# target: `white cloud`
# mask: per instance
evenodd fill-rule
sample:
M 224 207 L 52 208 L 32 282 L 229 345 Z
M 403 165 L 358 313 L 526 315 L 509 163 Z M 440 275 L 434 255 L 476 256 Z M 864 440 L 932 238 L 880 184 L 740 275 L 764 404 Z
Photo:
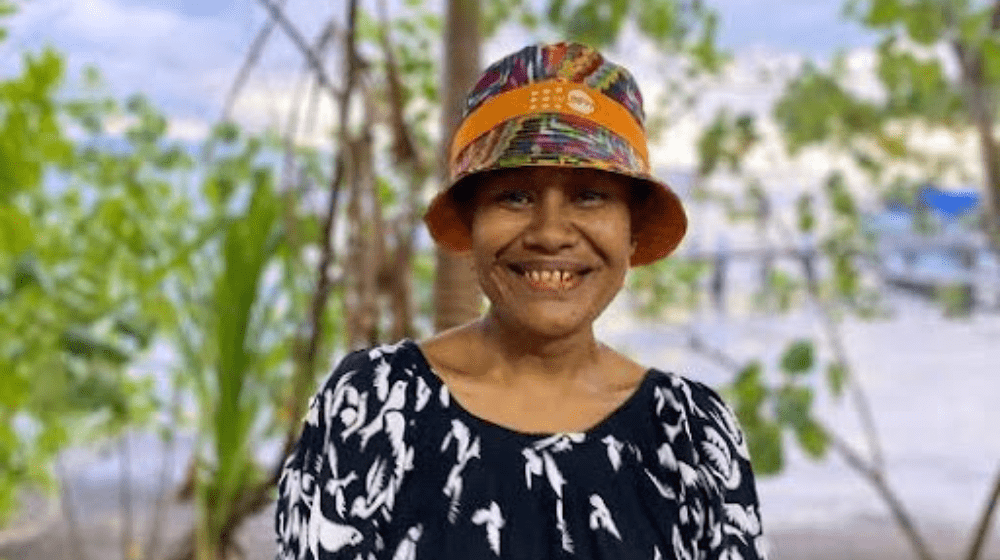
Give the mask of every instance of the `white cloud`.
M 171 118 L 168 123 L 167 136 L 173 139 L 188 142 L 198 142 L 207 138 L 210 131 L 210 126 L 205 120 L 186 117 L 180 117 L 178 118 Z

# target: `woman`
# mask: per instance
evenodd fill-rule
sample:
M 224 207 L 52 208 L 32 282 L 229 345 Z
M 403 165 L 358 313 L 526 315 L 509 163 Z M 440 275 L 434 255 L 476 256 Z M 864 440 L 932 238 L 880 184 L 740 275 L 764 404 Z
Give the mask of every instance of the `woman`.
M 425 218 L 435 241 L 452 250 L 469 251 L 490 307 L 481 319 L 418 343 L 408 340 L 353 353 L 344 358 L 311 403 L 301 441 L 283 469 L 276 518 L 280 558 L 413 560 L 556 559 L 764 558 L 757 498 L 745 444 L 731 412 L 714 392 L 702 384 L 638 364 L 594 339 L 592 324 L 621 288 L 628 269 L 669 255 L 684 235 L 687 220 L 677 196 L 649 173 L 641 97 L 630 74 L 585 45 L 561 44 L 526 47 L 489 67 L 468 98 L 465 117 L 452 144 L 449 187 L 434 199 Z

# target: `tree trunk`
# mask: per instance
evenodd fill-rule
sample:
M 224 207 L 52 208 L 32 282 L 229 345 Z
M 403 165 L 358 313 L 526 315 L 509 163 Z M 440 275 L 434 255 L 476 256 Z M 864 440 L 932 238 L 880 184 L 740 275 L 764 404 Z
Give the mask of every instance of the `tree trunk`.
M 442 143 L 440 151 L 441 177 L 447 176 L 447 156 L 450 140 L 461 119 L 465 96 L 477 78 L 480 70 L 480 48 L 481 40 L 479 27 L 480 9 L 478 0 L 448 0 L 445 32 L 442 104 Z M 441 331 L 467 322 L 479 316 L 482 306 L 482 295 L 476 278 L 471 268 L 471 257 L 455 254 L 436 247 L 436 272 L 434 288 L 435 331 Z
M 995 134 L 995 97 L 985 74 L 983 54 L 979 47 L 968 45 L 958 39 L 953 45 L 960 63 L 962 85 L 965 93 L 970 115 L 978 133 L 986 183 L 984 207 L 985 229 L 994 250 L 1000 252 L 1000 143 Z M 1000 0 L 994 1 L 991 22 L 991 30 L 995 33 L 1000 30 Z

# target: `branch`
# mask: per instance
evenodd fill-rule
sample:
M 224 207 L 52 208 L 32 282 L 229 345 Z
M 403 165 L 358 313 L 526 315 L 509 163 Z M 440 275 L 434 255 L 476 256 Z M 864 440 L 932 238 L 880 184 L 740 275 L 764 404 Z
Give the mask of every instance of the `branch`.
M 686 329 L 688 338 L 688 345 L 691 350 L 707 357 L 713 361 L 718 365 L 737 374 L 743 367 L 740 362 L 725 352 L 718 348 L 709 346 L 701 336 L 690 327 Z
M 272 479 L 276 481 L 279 477 L 284 457 L 290 453 L 298 436 L 298 420 L 302 415 L 303 406 L 315 366 L 315 361 L 322 332 L 322 318 L 331 287 L 329 269 L 335 258 L 335 248 L 333 244 L 333 234 L 344 173 L 347 146 L 345 142 L 348 132 L 348 102 L 355 86 L 358 69 L 355 39 L 357 0 L 350 0 L 345 38 L 346 79 L 344 88 L 340 92 L 337 99 L 340 108 L 338 138 L 339 144 L 334 173 L 330 185 L 330 197 L 321 232 L 321 254 L 317 272 L 318 277 L 309 316 L 308 340 L 294 378 L 289 409 L 291 428 L 286 435 L 281 458 L 273 469 Z
M 397 164 L 407 165 L 411 166 L 414 173 L 422 176 L 425 172 L 425 166 L 412 140 L 412 135 L 404 117 L 403 96 L 403 91 L 393 47 L 392 49 L 390 30 L 385 0 L 379 0 L 378 6 L 381 23 L 381 44 L 385 58 L 391 115 L 391 122 L 394 140 L 393 151 Z
M 55 463 L 55 467 L 57 475 L 61 482 L 61 490 L 60 494 L 62 511 L 65 518 L 69 536 L 69 544 L 72 556 L 76 560 L 90 560 L 89 554 L 87 553 L 86 544 L 81 534 L 79 521 L 76 516 L 75 507 L 71 493 L 69 477 L 65 473 L 61 457 L 57 457 Z
M 220 120 L 224 122 L 229 120 L 231 111 L 237 97 L 244 86 L 252 69 L 257 63 L 269 37 L 277 22 L 274 18 L 269 18 L 249 46 L 246 56 L 228 93 L 223 106 L 223 110 Z M 280 0 L 279 8 L 283 8 L 288 0 Z
M 258 0 L 285 32 L 295 45 L 299 49 L 314 72 L 318 81 L 333 97 L 337 98 L 337 92 L 326 72 L 325 68 L 318 56 L 308 44 L 302 35 L 286 16 L 282 8 L 269 0 Z M 356 2 L 352 0 L 352 10 L 356 9 Z M 348 64 L 355 64 L 351 59 Z M 349 24 L 353 28 L 353 22 Z
M 120 531 L 120 545 L 122 552 L 123 560 L 130 558 L 134 542 L 133 530 L 134 518 L 132 507 L 133 500 L 130 481 L 131 477 L 130 450 L 127 431 L 119 438 L 118 447 L 120 456 L 119 475 L 119 505 L 122 516 Z
M 309 75 L 309 66 L 306 62 L 294 90 L 292 99 L 289 108 L 285 127 L 284 142 L 284 155 L 282 165 L 282 188 L 288 194 L 292 191 L 292 183 L 295 141 L 298 136 L 301 108 L 303 100 L 303 90 L 306 86 Z M 332 18 L 327 24 L 314 42 L 313 51 L 322 54 L 331 40 L 336 34 L 336 23 Z M 293 225 L 290 214 L 291 206 L 287 206 L 290 212 L 286 212 L 286 227 L 290 229 Z M 298 247 L 293 236 L 291 246 Z M 294 198 L 288 196 L 289 202 Z
M 157 557 L 164 527 L 163 520 L 163 515 L 166 508 L 166 498 L 168 483 L 172 471 L 176 440 L 176 434 L 172 431 L 168 431 L 163 445 L 162 458 L 155 499 L 153 503 L 153 511 L 151 515 L 151 527 L 145 549 L 144 560 L 152 560 Z M 173 418 L 178 418 L 181 401 L 181 393 L 176 384 L 171 384 L 170 413 Z
M 891 514 L 910 542 L 920 560 L 935 560 L 931 550 L 918 531 L 912 519 L 906 510 L 901 501 L 885 479 L 884 474 L 879 466 L 868 464 L 855 449 L 824 425 L 823 430 L 827 433 L 831 445 L 845 460 L 847 464 L 873 485 L 880 496 L 888 506 Z
M 998 470 L 990 496 L 988 499 L 976 528 L 971 546 L 968 554 L 965 560 L 978 560 L 981 555 L 997 504 L 1000 499 L 1000 470 Z
M 319 277 L 310 312 L 308 340 L 304 352 L 300 342 L 295 343 L 296 369 L 292 382 L 292 394 L 289 400 L 289 427 L 279 458 L 270 470 L 267 478 L 242 494 L 223 521 L 220 528 L 220 549 L 225 553 L 234 547 L 233 534 L 244 519 L 261 511 L 271 502 L 271 491 L 278 483 L 285 457 L 291 452 L 297 439 L 305 394 L 309 389 L 322 330 L 322 315 L 333 282 L 329 276 L 329 268 L 335 257 L 335 250 L 332 241 L 340 189 L 344 172 L 344 145 L 341 141 L 335 171 L 330 184 L 330 199 L 322 230 L 321 257 L 317 273 Z M 358 69 L 355 42 L 355 26 L 358 0 L 350 0 L 346 41 L 346 85 L 339 93 L 333 89 L 314 52 L 305 45 L 301 37 L 279 9 L 268 0 L 260 0 L 303 52 L 321 85 L 333 94 L 340 103 L 340 139 L 346 138 L 347 132 L 348 102 L 353 89 Z M 188 532 L 169 557 L 174 560 L 194 560 L 197 550 L 198 526 Z
M 846 463 L 874 486 L 877 492 L 889 508 L 891 514 L 917 553 L 920 560 L 935 560 L 929 548 L 917 530 L 913 521 L 902 502 L 886 481 L 882 463 L 869 464 L 861 454 L 829 428 L 821 424 L 823 431 L 828 435 L 831 445 L 844 459 Z M 689 329 L 689 344 L 691 348 L 710 358 L 723 367 L 735 372 L 740 370 L 740 363 L 720 349 L 708 346 L 694 331 Z M 997 491 L 1000 492 L 1000 476 L 999 474 Z
M 884 455 L 876 427 L 871 406 L 863 387 L 855 374 L 855 370 L 850 364 L 842 334 L 833 318 L 828 304 L 820 298 L 818 287 L 814 281 L 810 281 L 807 289 L 810 299 L 818 311 L 825 335 L 834 353 L 835 359 L 848 373 L 847 378 L 850 384 L 851 396 L 860 417 L 874 465 L 881 471 L 885 469 Z M 774 222 L 785 239 L 792 239 L 791 229 L 779 217 L 775 217 Z M 804 277 L 810 278 L 809 274 L 805 272 Z M 807 264 L 802 261 L 803 269 Z

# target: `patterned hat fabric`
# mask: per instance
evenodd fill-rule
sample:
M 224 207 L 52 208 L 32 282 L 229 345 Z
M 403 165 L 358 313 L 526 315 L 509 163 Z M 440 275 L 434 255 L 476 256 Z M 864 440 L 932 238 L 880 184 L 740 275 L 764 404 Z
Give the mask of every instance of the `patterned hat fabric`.
M 630 264 L 638 266 L 658 260 L 672 252 L 684 236 L 688 220 L 679 199 L 667 185 L 650 175 L 641 92 L 631 74 L 623 67 L 605 60 L 597 50 L 575 42 L 529 46 L 504 58 L 487 68 L 468 96 L 461 125 L 454 136 L 449 159 L 449 179 L 446 188 L 434 198 L 424 218 L 434 239 L 448 249 L 462 251 L 470 249 L 470 238 L 452 193 L 466 183 L 461 180 L 480 172 L 528 166 L 547 166 L 596 169 L 633 177 L 651 186 L 649 199 L 644 204 L 643 225 L 632 224 L 637 245 Z

